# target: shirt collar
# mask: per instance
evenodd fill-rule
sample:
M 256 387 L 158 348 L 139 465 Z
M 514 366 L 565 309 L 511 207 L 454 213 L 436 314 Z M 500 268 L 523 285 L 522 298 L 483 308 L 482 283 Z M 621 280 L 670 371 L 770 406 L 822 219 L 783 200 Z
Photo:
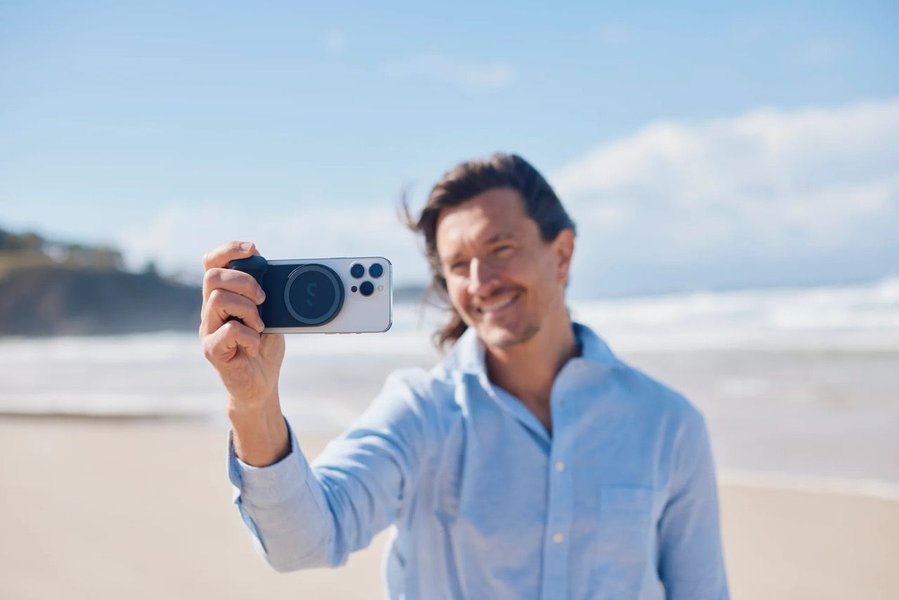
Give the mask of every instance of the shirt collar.
M 454 346 L 449 357 L 454 367 L 461 372 L 486 377 L 485 348 L 474 330 L 469 327 L 458 340 Z M 589 327 L 580 323 L 574 322 L 573 329 L 576 338 L 581 347 L 581 354 L 577 359 L 600 366 L 615 366 L 620 364 L 619 360 L 612 352 L 608 345 Z

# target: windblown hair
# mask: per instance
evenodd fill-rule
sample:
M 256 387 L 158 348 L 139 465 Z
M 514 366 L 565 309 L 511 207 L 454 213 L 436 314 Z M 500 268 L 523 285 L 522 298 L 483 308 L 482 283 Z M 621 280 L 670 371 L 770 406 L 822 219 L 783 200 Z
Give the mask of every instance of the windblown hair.
M 538 225 L 542 239 L 547 242 L 554 240 L 563 229 L 570 229 L 575 232 L 576 227 L 548 182 L 536 169 L 521 157 L 513 154 L 496 153 L 488 158 L 463 162 L 446 173 L 434 186 L 423 209 L 417 217 L 412 214 L 404 197 L 401 208 L 403 221 L 408 228 L 424 237 L 424 250 L 432 275 L 428 294 L 435 295 L 450 312 L 450 320 L 434 333 L 433 340 L 438 347 L 452 345 L 467 330 L 467 325 L 451 304 L 437 249 L 436 233 L 439 216 L 443 209 L 456 206 L 488 190 L 498 188 L 510 188 L 518 192 L 522 197 L 526 214 Z

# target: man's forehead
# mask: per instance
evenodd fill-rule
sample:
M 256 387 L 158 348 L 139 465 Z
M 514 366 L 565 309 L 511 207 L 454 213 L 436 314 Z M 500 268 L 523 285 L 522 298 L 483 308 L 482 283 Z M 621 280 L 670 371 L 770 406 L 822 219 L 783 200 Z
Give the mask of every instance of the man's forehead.
M 531 221 L 524 212 L 522 204 L 515 193 L 509 190 L 513 194 L 496 197 L 476 197 L 474 201 L 468 201 L 455 207 L 445 209 L 440 216 L 437 226 L 437 244 L 440 255 L 444 258 L 457 253 L 468 245 L 489 245 L 522 235 L 522 229 L 528 228 Z M 536 223 L 531 224 L 536 229 Z
M 484 230 L 492 226 L 501 227 L 505 224 L 507 229 L 515 227 L 517 221 L 527 217 L 525 213 L 523 200 L 518 192 L 510 188 L 493 188 L 466 200 L 454 206 L 444 207 L 440 212 L 437 222 L 437 232 L 439 236 L 442 229 L 449 231 L 456 226 L 462 226 L 466 228 L 477 227 Z
M 462 254 L 466 246 L 471 245 L 477 245 L 490 246 L 517 237 L 513 231 L 504 230 L 500 230 L 493 232 L 485 232 L 478 236 L 478 232 L 469 230 L 460 230 L 444 236 L 443 244 L 438 238 L 438 252 L 442 258 L 449 260 Z M 439 252 L 442 248 L 443 252 Z

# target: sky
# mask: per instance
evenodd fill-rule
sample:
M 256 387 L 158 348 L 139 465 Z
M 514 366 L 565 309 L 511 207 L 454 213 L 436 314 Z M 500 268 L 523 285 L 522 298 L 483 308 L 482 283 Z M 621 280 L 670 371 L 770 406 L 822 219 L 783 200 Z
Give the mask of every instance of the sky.
M 415 240 L 398 224 L 397 203 L 405 193 L 413 207 L 422 205 L 432 184 L 457 162 L 501 151 L 520 153 L 546 175 L 579 225 L 571 291 L 581 297 L 740 287 L 789 286 L 868 281 L 899 275 L 899 5 L 894 2 L 758 2 L 742 7 L 730 3 L 462 2 L 434 7 L 412 2 L 354 3 L 158 1 L 153 3 L 0 1 L 0 227 L 74 242 L 108 244 L 121 248 L 130 268 L 141 269 L 151 260 L 162 273 L 197 280 L 204 251 L 228 239 L 252 239 L 269 259 L 380 254 L 392 260 L 397 283 L 425 282 L 427 270 Z

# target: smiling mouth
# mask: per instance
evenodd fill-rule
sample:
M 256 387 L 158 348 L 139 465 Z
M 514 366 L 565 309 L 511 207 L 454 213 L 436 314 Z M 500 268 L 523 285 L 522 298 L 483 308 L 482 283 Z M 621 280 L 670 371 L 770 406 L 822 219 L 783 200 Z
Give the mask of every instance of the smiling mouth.
M 516 291 L 509 294 L 502 294 L 500 298 L 486 302 L 480 302 L 476 309 L 477 313 L 486 316 L 498 313 L 514 304 L 520 297 L 521 293 Z

